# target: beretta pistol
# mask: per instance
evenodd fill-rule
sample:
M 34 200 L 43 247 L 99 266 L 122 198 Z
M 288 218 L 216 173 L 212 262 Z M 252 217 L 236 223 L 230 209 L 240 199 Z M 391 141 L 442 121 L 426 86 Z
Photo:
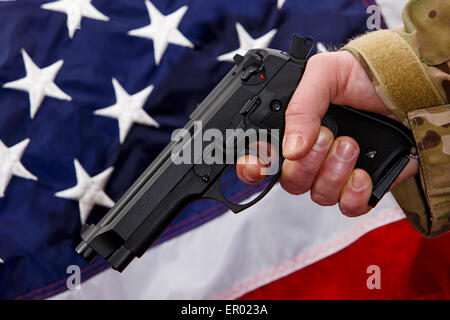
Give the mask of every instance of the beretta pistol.
M 166 147 L 104 217 L 95 225 L 83 225 L 81 232 L 82 241 L 75 250 L 87 261 L 92 261 L 98 254 L 120 273 L 136 257 L 141 257 L 150 246 L 184 207 L 195 200 L 205 198 L 219 200 L 236 214 L 262 199 L 276 182 L 281 173 L 282 155 L 279 142 L 277 152 L 277 169 L 270 173 L 270 181 L 262 192 L 245 204 L 234 203 L 224 196 L 220 184 L 221 178 L 230 163 L 207 163 L 195 158 L 190 162 L 175 163 L 172 155 L 183 146 L 191 145 L 189 139 L 196 139 L 195 123 L 201 121 L 203 129 L 214 129 L 223 133 L 230 129 L 240 129 L 243 134 L 249 130 L 266 130 L 269 142 L 275 145 L 275 139 L 281 140 L 284 133 L 286 108 L 303 75 L 314 42 L 312 38 L 293 35 L 289 53 L 271 49 L 251 49 L 244 56 L 236 55 L 234 59 L 235 65 L 192 113 L 183 131 L 190 133 L 190 137 L 170 142 Z M 409 131 L 401 123 L 380 115 L 331 104 L 321 124 L 328 127 L 336 136 L 349 136 L 355 139 L 360 147 L 360 154 L 355 167 L 365 169 L 372 179 L 373 189 L 369 204 L 373 207 L 379 201 L 408 162 L 414 141 Z M 235 146 L 220 148 L 226 157 L 233 150 L 236 156 L 243 152 Z M 245 150 L 249 151 L 249 146 L 243 143 Z

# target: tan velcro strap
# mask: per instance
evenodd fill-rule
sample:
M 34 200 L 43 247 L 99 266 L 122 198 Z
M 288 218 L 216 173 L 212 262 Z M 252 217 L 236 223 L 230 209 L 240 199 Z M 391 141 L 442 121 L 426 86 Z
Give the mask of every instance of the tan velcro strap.
M 425 69 L 415 54 L 412 48 L 408 44 L 398 33 L 388 30 L 379 30 L 367 34 L 359 38 L 352 40 L 347 46 L 359 52 L 366 61 L 374 76 L 384 92 L 390 99 L 394 106 L 403 111 L 407 112 L 427 107 L 435 106 L 444 104 L 444 100 L 434 86 Z

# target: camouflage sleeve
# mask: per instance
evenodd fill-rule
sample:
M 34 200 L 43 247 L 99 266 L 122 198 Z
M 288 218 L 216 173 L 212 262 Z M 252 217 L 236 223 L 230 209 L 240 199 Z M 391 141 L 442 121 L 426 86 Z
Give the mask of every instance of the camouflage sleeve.
M 343 49 L 351 52 L 360 62 L 373 82 L 379 96 L 399 119 L 412 130 L 417 146 L 420 164 L 419 174 L 393 189 L 393 193 L 399 204 L 412 224 L 423 234 L 428 237 L 433 237 L 450 230 L 450 21 L 450 0 L 410 0 L 403 12 L 404 29 L 394 30 L 381 30 L 369 33 L 348 43 Z

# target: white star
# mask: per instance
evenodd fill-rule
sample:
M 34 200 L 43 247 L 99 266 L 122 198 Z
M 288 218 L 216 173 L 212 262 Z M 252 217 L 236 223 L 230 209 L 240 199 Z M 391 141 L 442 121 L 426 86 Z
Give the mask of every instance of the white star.
M 40 69 L 31 59 L 24 49 L 22 49 L 22 54 L 26 72 L 26 77 L 4 84 L 3 87 L 29 92 L 30 110 L 30 115 L 33 119 L 40 106 L 46 95 L 47 96 L 59 99 L 71 101 L 72 98 L 61 90 L 54 82 L 58 72 L 65 61 L 60 60 L 50 66 Z
M 106 194 L 103 190 L 114 169 L 112 166 L 94 177 L 90 177 L 78 161 L 76 158 L 74 164 L 76 172 L 77 184 L 73 187 L 56 193 L 55 196 L 57 197 L 79 201 L 80 218 L 82 223 L 86 221 L 90 212 L 95 205 L 99 205 L 110 208 L 115 204 Z
M 41 7 L 42 9 L 55 11 L 60 12 L 67 14 L 67 26 L 69 33 L 70 38 L 74 38 L 73 37 L 77 29 L 80 29 L 80 26 L 82 18 L 85 17 L 97 20 L 109 21 L 109 17 L 106 16 L 99 11 L 91 4 L 91 0 L 62 0 L 44 4 Z
M 144 3 L 146 4 L 151 23 L 148 25 L 128 32 L 129 35 L 152 39 L 153 41 L 155 62 L 158 66 L 169 43 L 187 47 L 194 48 L 194 45 L 178 30 L 178 26 L 189 6 L 183 6 L 176 11 L 166 16 L 165 16 L 148 0 Z
M 328 52 L 328 51 L 323 43 L 319 42 L 317 44 L 317 52 L 320 53 L 324 53 Z
M 30 139 L 26 139 L 9 148 L 0 140 L 0 197 L 3 197 L 6 189 L 13 175 L 28 179 L 37 180 L 37 177 L 32 174 L 22 165 L 21 160 L 23 154 L 26 148 L 30 141 Z
M 283 5 L 284 5 L 285 1 L 286 0 L 277 0 L 277 6 L 279 10 Z
M 2 263 L 3 265 L 4 261 L 4 260 L 0 258 L 0 263 Z
M 233 62 L 233 58 L 236 54 L 245 55 L 248 50 L 255 48 L 267 48 L 277 31 L 276 29 L 273 29 L 264 35 L 257 39 L 253 39 L 243 27 L 240 23 L 236 23 L 236 27 L 238 35 L 240 46 L 239 48 L 231 52 L 222 55 L 217 58 L 220 61 L 228 61 Z
M 95 114 L 117 119 L 119 123 L 119 129 L 120 143 L 123 143 L 133 124 L 134 123 L 150 126 L 160 127 L 159 123 L 147 114 L 143 108 L 146 101 L 153 89 L 152 85 L 133 95 L 128 94 L 125 90 L 114 77 L 112 81 L 115 92 L 116 102 L 114 105 L 101 109 L 95 111 Z

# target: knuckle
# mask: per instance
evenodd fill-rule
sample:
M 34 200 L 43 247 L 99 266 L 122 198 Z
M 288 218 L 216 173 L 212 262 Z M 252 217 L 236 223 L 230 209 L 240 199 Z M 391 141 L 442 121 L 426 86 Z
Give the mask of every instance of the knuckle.
M 366 196 L 362 196 L 351 192 L 344 192 L 341 196 L 339 202 L 339 208 L 343 214 L 349 217 L 356 217 L 364 214 L 368 212 L 371 208 L 367 205 L 368 199 Z
M 360 207 L 362 206 L 357 206 L 350 204 L 339 203 L 339 206 L 340 210 L 345 216 L 350 217 L 356 217 L 362 214 L 364 214 L 364 208 Z
M 319 53 L 314 55 L 309 58 L 308 62 L 308 66 L 321 66 L 323 65 L 323 61 L 329 58 L 330 57 L 330 53 Z
M 322 175 L 324 180 L 325 181 L 327 185 L 333 186 L 337 186 L 341 185 L 344 181 L 347 173 L 342 170 L 326 170 L 326 173 Z
M 285 181 L 281 181 L 280 183 L 283 189 L 290 194 L 295 195 L 299 195 L 303 194 L 308 190 L 304 188 L 303 188 Z
M 319 53 L 314 55 L 310 58 L 309 58 L 306 69 L 307 71 L 311 71 L 314 70 L 314 72 L 321 70 L 326 70 L 327 73 L 330 73 L 330 69 L 335 68 L 336 64 L 337 64 L 340 57 L 340 53 L 338 52 L 325 52 L 323 53 Z
M 341 205 L 339 207 L 342 214 L 348 217 L 355 217 L 359 215 L 359 213 L 358 215 L 354 209 L 350 209 Z
M 298 102 L 294 100 L 291 100 L 291 102 L 285 114 L 286 124 L 287 128 L 289 126 L 300 126 L 304 124 L 308 124 L 312 122 L 319 122 L 320 120 L 318 116 L 314 114 L 310 113 L 305 113 L 302 109 L 302 105 Z
M 317 204 L 321 206 L 332 206 L 336 204 L 337 203 L 337 199 L 336 199 L 330 194 L 326 195 L 313 190 L 311 192 L 311 200 Z
M 300 165 L 300 171 L 305 175 L 315 175 L 320 167 L 321 167 L 323 160 L 321 156 L 326 150 L 322 152 L 312 150 L 302 159 L 301 159 L 299 163 Z
M 302 194 L 306 192 L 310 189 L 312 182 L 312 178 L 310 173 L 303 171 L 301 164 L 297 162 L 292 162 L 286 161 L 283 163 L 282 174 L 280 181 L 282 188 L 291 194 L 297 195 Z
M 321 131 L 325 132 L 324 133 L 329 139 L 334 141 L 334 133 L 329 128 L 325 126 L 321 126 Z

